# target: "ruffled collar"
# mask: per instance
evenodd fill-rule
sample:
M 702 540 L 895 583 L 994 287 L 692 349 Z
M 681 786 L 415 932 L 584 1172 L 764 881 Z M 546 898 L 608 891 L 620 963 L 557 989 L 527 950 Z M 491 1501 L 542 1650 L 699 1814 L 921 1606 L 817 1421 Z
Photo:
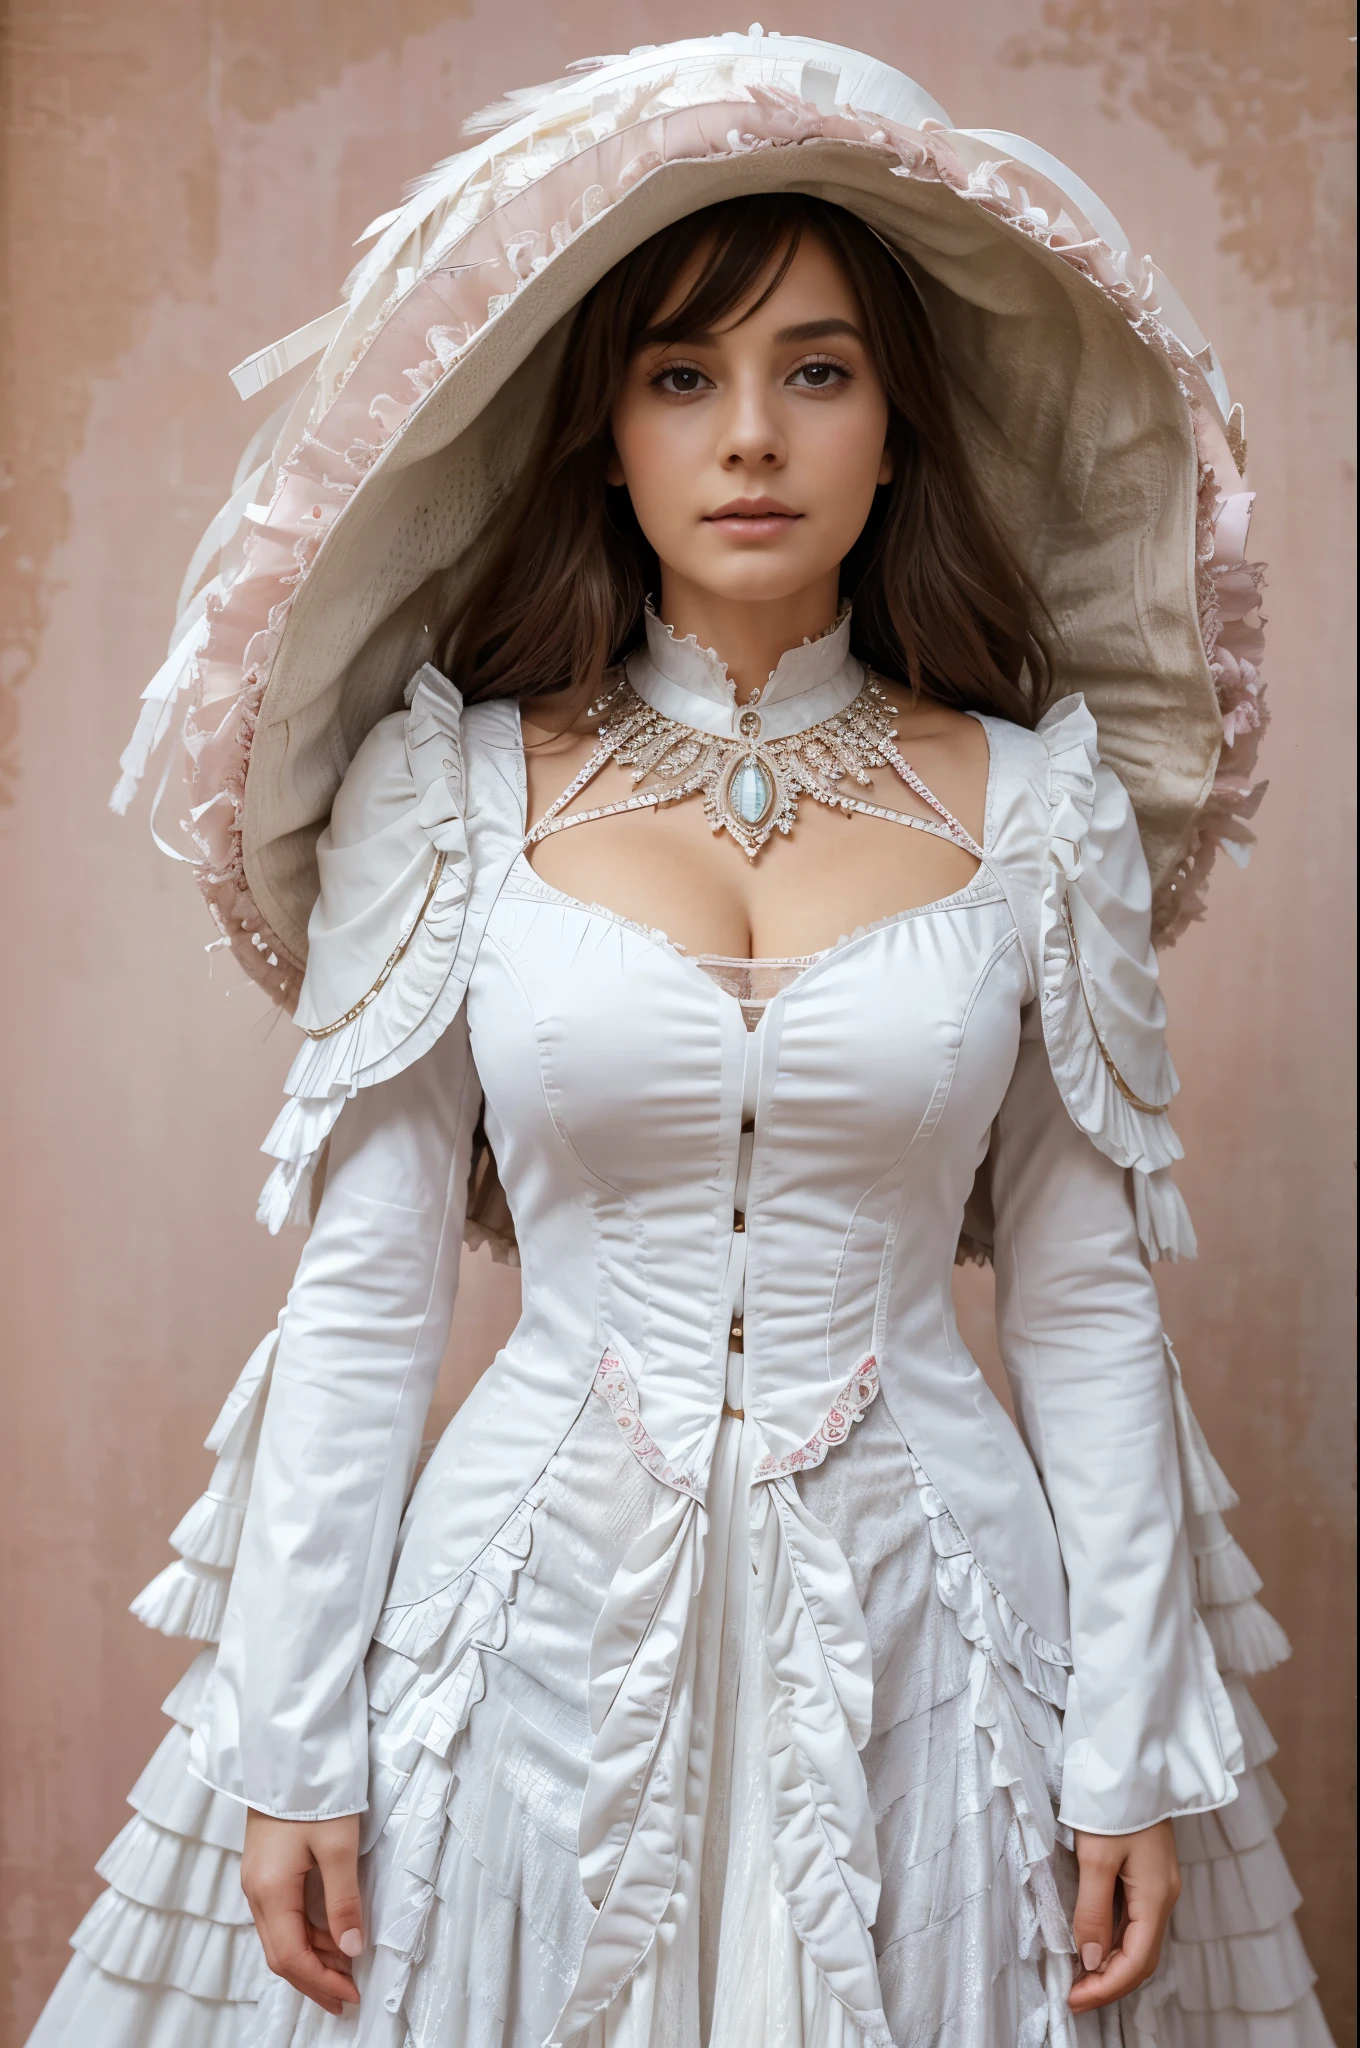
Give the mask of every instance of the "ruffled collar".
M 765 738 L 788 737 L 821 722 L 845 708 L 863 688 L 864 668 L 849 652 L 850 612 L 848 605 L 829 632 L 785 651 L 766 682 L 749 703 L 738 707 L 734 683 L 716 650 L 701 647 L 693 634 L 679 640 L 648 606 L 646 614 L 646 648 L 631 656 L 627 664 L 628 680 L 638 695 L 663 715 L 721 737 L 737 737 L 739 713 L 758 712 L 760 730 Z

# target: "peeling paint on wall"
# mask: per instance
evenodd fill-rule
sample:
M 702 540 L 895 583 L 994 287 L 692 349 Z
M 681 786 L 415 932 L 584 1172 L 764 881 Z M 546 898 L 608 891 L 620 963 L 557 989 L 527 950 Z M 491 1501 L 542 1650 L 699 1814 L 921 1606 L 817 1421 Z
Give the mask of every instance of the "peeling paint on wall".
M 1015 67 L 1049 64 L 1092 70 L 1098 76 L 1101 109 L 1113 123 L 1131 111 L 1159 131 L 1195 166 L 1210 165 L 1223 219 L 1218 244 L 1280 306 L 1301 305 L 1323 318 L 1335 339 L 1355 337 L 1355 15 L 1347 0 L 1307 0 L 1191 6 L 1183 0 L 1050 0 L 1041 29 L 1008 39 L 1002 56 Z
M 163 0 L 74 10 L 13 0 L 0 21 L 0 145 L 4 152 L 6 276 L 2 439 L 8 532 L 0 535 L 0 804 L 12 801 L 19 764 L 19 689 L 31 669 L 49 603 L 44 566 L 72 524 L 62 473 L 83 438 L 91 388 L 143 335 L 150 309 L 160 298 L 199 302 L 214 275 L 220 227 L 222 131 L 228 124 L 257 130 L 259 168 L 269 182 L 269 138 L 280 115 L 303 108 L 363 60 L 437 27 L 446 33 L 467 10 L 450 0 L 403 0 L 399 10 L 304 0 L 281 5 Z M 298 237 L 308 235 L 306 179 L 276 184 L 269 201 Z M 381 112 L 394 142 L 401 132 L 384 97 Z

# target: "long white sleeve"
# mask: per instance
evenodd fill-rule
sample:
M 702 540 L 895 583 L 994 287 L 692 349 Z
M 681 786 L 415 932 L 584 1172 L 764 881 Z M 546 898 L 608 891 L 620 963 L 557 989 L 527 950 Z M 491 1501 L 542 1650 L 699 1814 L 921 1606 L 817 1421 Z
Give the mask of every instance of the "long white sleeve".
M 432 1050 L 395 1078 L 368 1088 L 347 1105 L 332 1136 L 325 1192 L 283 1316 L 216 1669 L 194 1740 L 194 1768 L 211 1786 L 285 1819 L 330 1817 L 363 1810 L 367 1791 L 367 1712 L 363 1662 L 386 1588 L 398 1529 L 451 1320 L 457 1282 L 471 1138 L 481 1098 L 461 1013 Z
M 1073 1681 L 1067 1708 L 1062 1820 L 1075 1827 L 1099 1833 L 1131 1832 L 1171 1815 L 1215 1808 L 1236 1797 L 1231 1771 L 1241 1768 L 1240 1744 L 1206 1631 L 1195 1610 L 1193 1566 L 1187 1542 L 1170 1378 L 1155 1288 L 1142 1256 L 1125 1171 L 1101 1153 L 1071 1119 L 1055 1086 L 1035 1006 L 1027 1016 L 1017 1067 L 994 1134 L 992 1157 L 998 1336 L 1020 1420 L 1052 1506 L 1069 1580 Z

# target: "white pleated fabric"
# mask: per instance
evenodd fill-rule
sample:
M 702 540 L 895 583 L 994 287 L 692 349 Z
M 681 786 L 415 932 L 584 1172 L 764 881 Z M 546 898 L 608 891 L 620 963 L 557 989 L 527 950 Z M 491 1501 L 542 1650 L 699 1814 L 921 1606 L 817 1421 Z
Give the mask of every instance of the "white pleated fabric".
M 257 2002 L 270 1979 L 239 1881 L 246 1810 L 187 1774 L 188 1728 L 215 1652 L 203 1650 L 164 1704 L 172 1726 L 129 1795 L 133 1816 L 96 1866 L 107 1886 L 71 1938 L 76 1953 L 30 2039 L 37 2048 L 53 2043 L 105 2048 L 243 2048 Z
M 165 1705 L 176 1721 L 131 1796 L 135 1816 L 99 1864 L 108 1888 L 75 1936 L 76 1952 L 30 2048 L 537 2048 L 550 2037 L 595 1917 L 578 1877 L 578 1833 L 592 1755 L 588 1647 L 622 1558 L 675 1500 L 628 1453 L 600 1401 L 591 1401 L 531 1500 L 455 1589 L 419 1620 L 436 1638 L 418 1662 L 378 1645 L 370 1655 L 376 1837 L 363 1865 L 372 1947 L 360 1964 L 361 2014 L 335 2023 L 268 1975 L 238 1885 L 244 1809 L 186 1775 L 187 1723 L 214 1653 L 204 1650 Z M 1134 2007 L 1072 2025 L 1066 2013 L 1074 1864 L 1052 1815 L 1061 1762 L 1061 1664 L 1005 1610 L 919 1465 L 904 1490 L 902 1443 L 877 1403 L 842 1449 L 796 1482 L 804 1511 L 827 1530 L 848 1563 L 872 1661 L 873 1725 L 862 1754 L 882 1881 L 873 1938 L 885 2014 L 894 2048 L 1326 2048 L 1329 2038 L 1292 1916 L 1299 1899 L 1273 1832 L 1284 1806 L 1267 1766 L 1274 1746 L 1239 1674 L 1228 1679 L 1248 1758 L 1238 1800 L 1222 1811 L 1175 1822 L 1186 1882 L 1161 1972 Z M 772 1876 L 769 1776 L 765 1763 L 772 1679 L 751 1593 L 751 1546 L 736 1512 L 751 1484 L 740 1423 L 726 1422 L 716 1460 L 697 1622 L 704 1645 L 684 1868 L 647 1959 L 579 2041 L 590 2048 L 861 2048 L 864 2040 L 808 1961 Z M 1227 1492 L 1185 1408 L 1183 1463 L 1210 1631 L 1258 1671 L 1280 1654 L 1279 1633 L 1251 1597 L 1257 1582 L 1211 1502 Z
M 488 1559 L 492 1597 L 473 1581 L 419 1668 L 375 1652 L 374 1689 L 381 1697 L 405 1664 L 405 1680 L 375 1731 L 375 1752 L 399 1758 L 402 1737 L 460 1670 L 459 1698 L 477 1694 L 461 1736 L 441 1758 L 427 1741 L 366 1864 L 373 1954 L 359 1972 L 364 1999 L 360 2024 L 312 2020 L 285 1991 L 267 1999 L 260 2038 L 269 2045 L 358 2041 L 394 2048 L 525 2048 L 553 2038 L 594 1919 L 576 1875 L 577 1843 L 592 1776 L 589 1645 L 624 1557 L 674 1515 L 672 1497 L 627 1454 L 599 1403 L 590 1403 L 558 1458 L 533 1513 L 528 1554 L 515 1562 L 512 1602 L 498 1561 Z M 872 1666 L 873 1722 L 864 1751 L 881 1885 L 875 1943 L 891 2042 L 950 2040 L 961 2048 L 1076 2041 L 1066 2013 L 1071 1943 L 1051 1863 L 1054 1791 L 1060 1769 L 1062 1666 L 1027 1641 L 1016 1651 L 948 1513 L 923 1477 L 902 1496 L 903 1447 L 884 1410 L 872 1409 L 855 1435 L 855 1481 L 837 1477 L 835 1456 L 799 1482 L 802 1530 L 846 1555 Z M 739 1421 L 725 1423 L 709 1497 L 703 1580 L 689 1619 L 700 1647 L 691 1686 L 681 1871 L 647 1955 L 609 2006 L 577 2038 L 592 2048 L 749 2048 L 861 2048 L 865 2040 L 795 1931 L 774 1866 L 779 1774 L 767 1767 L 782 1685 L 766 1636 L 766 1601 L 780 1605 L 779 1574 L 761 1575 L 762 1518 L 750 1534 L 751 1442 Z M 483 1618 L 470 1635 L 466 1608 Z

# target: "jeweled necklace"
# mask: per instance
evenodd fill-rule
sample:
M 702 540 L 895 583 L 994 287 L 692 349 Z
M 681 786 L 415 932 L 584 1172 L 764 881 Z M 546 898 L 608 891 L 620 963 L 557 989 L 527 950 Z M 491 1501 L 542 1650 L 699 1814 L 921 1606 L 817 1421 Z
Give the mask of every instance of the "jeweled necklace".
M 854 800 L 839 788 L 848 778 L 861 788 L 872 787 L 871 770 L 887 765 L 882 743 L 893 738 L 892 707 L 877 681 L 867 675 L 849 706 L 787 737 L 765 735 L 763 714 L 753 705 L 737 709 L 735 737 L 719 737 L 670 717 L 640 697 L 627 679 L 621 679 L 601 705 L 600 743 L 620 765 L 632 768 L 634 785 L 655 781 L 658 802 L 673 802 L 701 792 L 705 814 L 714 831 L 724 830 L 753 859 L 775 831 L 787 836 L 795 824 L 799 797 L 805 795 L 833 808 L 851 809 Z
M 583 767 L 526 836 L 525 847 L 573 825 L 701 795 L 712 830 L 725 831 L 753 860 L 775 831 L 787 836 L 793 828 L 801 795 L 843 812 L 868 815 L 949 838 L 981 858 L 981 850 L 911 768 L 897 749 L 892 707 L 884 690 L 849 653 L 849 609 L 830 632 L 787 652 L 750 704 L 737 705 L 733 684 L 717 655 L 690 638 L 680 642 L 649 610 L 646 621 L 647 641 L 591 711 L 602 719 L 598 745 Z M 933 821 L 869 802 L 841 785 L 870 788 L 873 769 L 889 766 L 935 815 Z M 606 805 L 572 812 L 572 802 L 611 759 L 632 769 L 635 794 Z

